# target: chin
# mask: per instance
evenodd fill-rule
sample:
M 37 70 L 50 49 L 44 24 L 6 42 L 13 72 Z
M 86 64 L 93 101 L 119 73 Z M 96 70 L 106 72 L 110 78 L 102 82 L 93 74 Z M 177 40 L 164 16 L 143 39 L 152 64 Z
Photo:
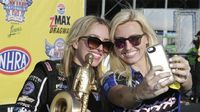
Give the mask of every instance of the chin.
M 126 60 L 128 59 L 124 60 L 128 65 L 131 65 L 138 62 L 138 60 L 132 60 L 134 59 Z
M 94 67 L 98 66 L 99 64 L 99 62 L 93 62 L 92 65 Z

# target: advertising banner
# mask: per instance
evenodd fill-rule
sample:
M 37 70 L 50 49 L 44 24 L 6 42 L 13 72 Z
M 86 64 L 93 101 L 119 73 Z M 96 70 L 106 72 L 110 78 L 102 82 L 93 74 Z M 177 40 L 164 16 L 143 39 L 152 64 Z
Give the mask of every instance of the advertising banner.
M 12 104 L 15 103 L 17 97 L 26 79 L 33 69 L 36 63 L 43 60 L 48 59 L 54 60 L 61 59 L 63 55 L 64 43 L 71 26 L 76 19 L 80 17 L 84 16 L 85 8 L 84 0 L 0 0 L 0 89 L 0 105 Z

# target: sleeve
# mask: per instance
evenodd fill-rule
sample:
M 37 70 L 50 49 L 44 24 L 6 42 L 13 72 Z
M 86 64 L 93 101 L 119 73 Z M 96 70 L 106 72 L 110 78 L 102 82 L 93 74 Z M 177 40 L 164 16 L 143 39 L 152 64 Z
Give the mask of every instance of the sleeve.
M 106 77 L 105 78 L 103 82 L 102 87 L 101 89 L 103 94 L 107 97 L 108 94 L 110 89 L 115 86 L 118 85 L 115 79 L 115 75 L 113 74 L 111 74 Z
M 44 70 L 43 69 L 40 63 L 36 65 L 33 71 L 29 76 L 25 82 L 21 91 L 18 96 L 15 106 L 13 110 L 15 111 L 13 112 L 37 112 L 42 110 L 45 106 L 47 101 L 47 86 L 46 81 L 47 83 L 47 77 Z M 41 110 L 39 110 L 40 108 Z
M 113 73 L 111 74 L 106 77 L 105 78 L 103 81 L 102 88 L 101 88 L 104 95 L 107 97 L 110 89 L 115 86 L 118 85 L 127 85 L 127 81 L 125 76 L 120 75 L 117 73 Z

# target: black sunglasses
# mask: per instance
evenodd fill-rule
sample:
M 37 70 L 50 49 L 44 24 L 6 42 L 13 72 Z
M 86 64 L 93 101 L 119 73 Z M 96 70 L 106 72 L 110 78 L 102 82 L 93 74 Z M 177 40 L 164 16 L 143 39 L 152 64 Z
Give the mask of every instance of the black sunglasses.
M 127 38 L 121 37 L 115 37 L 114 42 L 115 46 L 119 49 L 124 48 L 126 45 L 126 40 L 128 40 L 131 44 L 133 46 L 137 46 L 141 44 L 141 39 L 145 34 L 146 33 L 139 35 L 132 35 Z
M 107 53 L 111 51 L 113 47 L 113 43 L 110 41 L 102 41 L 98 38 L 94 36 L 81 36 L 80 39 L 82 38 L 86 38 L 87 40 L 88 47 L 91 49 L 95 49 L 98 48 L 102 43 L 103 47 L 103 51 L 106 53 Z

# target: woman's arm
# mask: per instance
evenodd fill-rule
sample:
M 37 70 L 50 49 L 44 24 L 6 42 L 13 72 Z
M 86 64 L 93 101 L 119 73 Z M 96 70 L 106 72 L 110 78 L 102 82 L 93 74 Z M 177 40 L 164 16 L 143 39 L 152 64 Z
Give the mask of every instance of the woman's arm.
M 137 106 L 142 100 L 150 99 L 160 95 L 160 94 L 165 93 L 169 89 L 168 85 L 172 83 L 175 80 L 166 80 L 161 82 L 160 80 L 167 78 L 171 76 L 171 74 L 167 72 L 158 74 L 156 76 L 155 73 L 157 71 L 162 71 L 162 67 L 160 66 L 156 66 L 151 69 L 148 74 L 146 74 L 143 80 L 140 84 L 135 87 L 129 87 L 126 85 L 124 85 L 116 83 L 117 81 L 114 79 L 115 77 L 108 78 L 104 81 L 103 86 L 103 92 L 104 90 L 106 94 L 109 101 L 118 106 L 126 108 L 133 108 Z
M 112 103 L 121 107 L 129 108 L 134 107 L 141 103 L 141 100 L 138 99 L 136 93 L 136 88 L 130 87 L 123 85 L 119 85 L 115 86 L 112 88 L 111 89 L 109 93 L 108 92 L 108 97 L 109 101 L 113 102 Z

